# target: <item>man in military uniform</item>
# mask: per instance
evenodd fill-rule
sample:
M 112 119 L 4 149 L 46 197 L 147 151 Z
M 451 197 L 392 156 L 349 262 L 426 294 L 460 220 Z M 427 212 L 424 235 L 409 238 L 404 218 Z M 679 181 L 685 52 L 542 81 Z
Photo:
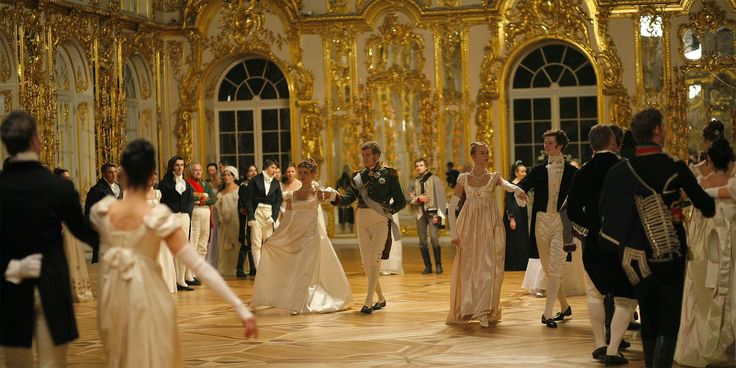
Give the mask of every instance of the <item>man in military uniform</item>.
M 393 222 L 392 215 L 403 209 L 406 205 L 406 199 L 395 169 L 382 166 L 380 160 L 381 150 L 376 142 L 367 142 L 361 145 L 361 155 L 365 169 L 353 174 L 350 186 L 344 196 L 334 192 L 329 193 L 333 205 L 346 206 L 358 199 L 358 205 L 356 223 L 358 241 L 364 270 L 368 279 L 367 295 L 360 313 L 369 314 L 386 306 L 386 301 L 381 289 L 379 281 L 380 262 L 382 257 L 387 258 L 393 236 L 398 239 L 400 234 L 397 224 Z M 373 298 L 374 290 L 378 295 L 378 301 L 373 305 Z M 324 196 L 329 195 L 325 191 Z
M 662 123 L 662 114 L 651 107 L 636 114 L 631 122 L 631 131 L 637 143 L 635 157 L 618 163 L 609 170 L 603 185 L 599 207 L 601 222 L 599 245 L 618 253 L 625 273 L 639 300 L 641 315 L 641 337 L 647 367 L 668 367 L 672 366 L 680 322 L 687 250 L 685 229 L 682 222 L 681 210 L 678 206 L 683 191 L 698 210 L 707 218 L 715 215 L 715 202 L 705 193 L 685 163 L 662 152 L 662 147 L 665 141 L 665 127 Z M 668 213 L 662 215 L 659 205 L 637 208 L 637 201 L 646 205 L 656 200 Z

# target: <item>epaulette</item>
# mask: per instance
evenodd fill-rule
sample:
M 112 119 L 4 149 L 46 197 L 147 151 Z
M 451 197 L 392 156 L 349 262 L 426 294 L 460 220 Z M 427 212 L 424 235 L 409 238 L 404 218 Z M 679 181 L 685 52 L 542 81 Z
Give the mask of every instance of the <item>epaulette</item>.
M 384 168 L 388 173 L 388 175 L 396 177 L 398 177 L 398 172 L 395 168 L 389 167 L 384 167 Z

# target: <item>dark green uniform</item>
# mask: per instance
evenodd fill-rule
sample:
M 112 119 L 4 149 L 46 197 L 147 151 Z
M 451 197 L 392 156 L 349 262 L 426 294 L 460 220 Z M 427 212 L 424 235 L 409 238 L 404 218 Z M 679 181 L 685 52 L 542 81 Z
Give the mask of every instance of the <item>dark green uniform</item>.
M 355 173 L 351 177 L 351 184 L 345 195 L 340 196 L 339 205 L 344 206 L 349 205 L 357 199 L 359 208 L 365 208 L 367 207 L 353 178 L 359 173 L 362 182 L 366 187 L 368 197 L 377 202 L 389 213 L 394 214 L 402 210 L 406 205 L 407 201 L 399 180 L 397 171 L 393 168 L 381 166 L 379 162 L 374 168 L 365 168 Z

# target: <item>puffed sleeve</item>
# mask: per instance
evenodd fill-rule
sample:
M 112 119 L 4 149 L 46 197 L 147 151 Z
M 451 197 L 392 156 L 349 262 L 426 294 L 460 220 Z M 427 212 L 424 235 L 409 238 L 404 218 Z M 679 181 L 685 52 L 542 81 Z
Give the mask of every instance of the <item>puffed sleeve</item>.
M 169 208 L 164 205 L 160 205 L 153 208 L 152 212 L 146 215 L 143 220 L 145 226 L 155 232 L 159 237 L 164 238 L 168 237 L 171 234 L 178 229 L 181 229 L 181 225 Z
M 458 177 L 456 181 L 456 185 L 461 185 L 465 188 L 466 184 L 467 173 L 461 173 Z
M 116 200 L 113 196 L 107 196 L 93 205 L 90 210 L 89 218 L 91 222 L 95 229 L 99 231 L 102 227 L 102 222 L 105 216 L 108 214 L 109 208 Z

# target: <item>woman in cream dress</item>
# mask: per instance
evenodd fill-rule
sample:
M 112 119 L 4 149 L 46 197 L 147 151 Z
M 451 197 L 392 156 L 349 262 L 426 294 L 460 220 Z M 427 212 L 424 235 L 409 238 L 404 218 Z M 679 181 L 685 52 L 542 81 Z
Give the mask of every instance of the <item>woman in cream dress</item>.
M 62 228 L 64 243 L 64 249 L 67 261 L 73 301 L 75 302 L 85 302 L 94 300 L 91 287 L 84 250 L 85 244 L 80 241 L 73 236 L 65 224 L 63 223 Z M 60 176 L 66 180 L 71 180 L 70 175 L 68 170 L 61 168 L 57 168 L 52 172 L 56 175 Z
M 160 248 L 157 260 L 162 272 L 162 277 L 170 293 L 177 293 L 176 277 L 176 273 L 173 256 L 164 241 L 162 242 Z M 153 207 L 160 205 L 161 193 L 158 189 L 154 189 L 154 186 L 158 179 L 157 175 L 155 173 L 149 183 L 149 188 L 146 197 L 146 201 Z
M 680 328 L 674 360 L 681 365 L 702 367 L 736 362 L 736 350 L 734 346 L 736 331 L 736 314 L 734 310 L 736 303 L 736 277 L 733 263 L 736 258 L 736 201 L 732 198 L 716 199 L 716 215 L 712 218 L 705 218 L 694 211 L 688 231 L 688 244 L 691 257 L 688 262 L 683 299 Z M 711 168 L 709 174 L 697 177 L 703 189 L 717 188 L 725 185 L 734 178 L 733 161 L 733 152 L 726 139 L 717 139 L 707 151 Z
M 238 172 L 236 168 L 232 166 L 226 166 L 223 171 L 223 180 L 225 184 L 224 189 L 217 194 L 217 201 L 215 205 L 220 221 L 219 236 L 218 242 L 219 246 L 218 257 L 218 269 L 223 276 L 235 276 L 238 256 L 240 245 L 238 238 L 239 234 L 238 191 L 239 187 L 235 181 L 238 176 Z
M 490 323 L 501 319 L 500 295 L 504 272 L 505 242 L 505 231 L 501 216 L 497 208 L 495 190 L 498 185 L 506 190 L 515 192 L 518 200 L 527 201 L 527 195 L 518 187 L 503 179 L 499 173 L 490 173 L 485 169 L 489 159 L 489 148 L 485 143 L 472 142 L 470 152 L 474 162 L 474 167 L 470 172 L 461 174 L 458 179 L 448 212 L 451 237 L 453 245 L 457 248 L 452 273 L 450 296 L 450 309 L 446 320 L 446 324 L 456 324 L 478 319 L 482 327 L 488 327 Z M 467 197 L 456 221 L 455 211 L 463 192 Z
M 280 226 L 262 247 L 262 256 L 255 281 L 252 302 L 252 306 L 268 306 L 287 309 L 293 314 L 334 312 L 349 308 L 353 303 L 351 289 L 339 260 L 327 235 L 324 218 L 317 195 L 317 185 L 313 181 L 318 166 L 311 159 L 299 163 L 298 170 L 302 188 L 293 192 L 292 198 L 287 200 L 287 209 Z
M 99 328 L 109 367 L 184 367 L 176 319 L 175 305 L 161 276 L 161 270 L 156 261 L 163 240 L 181 263 L 186 265 L 219 296 L 232 305 L 244 327 L 246 337 L 256 334 L 257 330 L 254 317 L 238 297 L 232 292 L 219 274 L 197 254 L 192 246 L 187 243 L 187 237 L 176 218 L 167 206 L 151 207 L 147 201 L 148 183 L 155 169 L 155 151 L 149 141 L 135 140 L 127 145 L 121 157 L 121 178 L 127 189 L 126 197 L 119 201 L 110 196 L 103 199 L 93 206 L 90 213 L 90 219 L 100 234 L 100 243 L 108 248 L 101 260 L 101 293 L 98 304 Z

